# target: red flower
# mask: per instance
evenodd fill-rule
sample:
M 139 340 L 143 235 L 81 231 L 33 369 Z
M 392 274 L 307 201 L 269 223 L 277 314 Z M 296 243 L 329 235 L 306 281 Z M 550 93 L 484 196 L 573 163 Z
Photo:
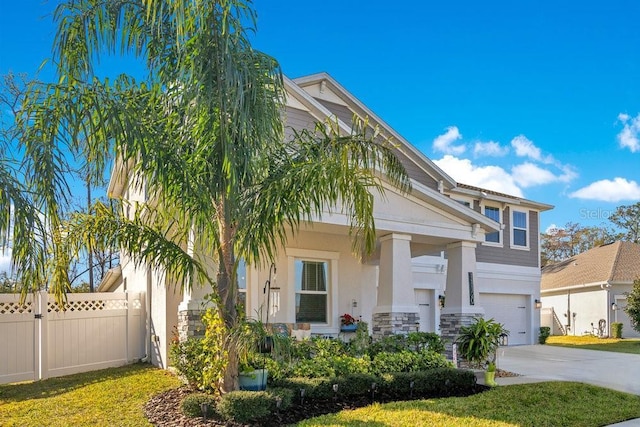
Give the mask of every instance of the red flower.
M 355 323 L 356 323 L 356 319 L 354 317 L 347 313 L 346 313 L 341 316 L 340 315 L 342 325 L 351 325 Z

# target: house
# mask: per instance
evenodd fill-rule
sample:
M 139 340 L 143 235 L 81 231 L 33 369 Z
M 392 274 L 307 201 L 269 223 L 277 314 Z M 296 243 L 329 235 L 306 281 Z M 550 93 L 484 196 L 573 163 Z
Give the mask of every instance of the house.
M 552 334 L 584 335 L 590 333 L 608 336 L 610 330 L 609 325 L 614 322 L 623 322 L 623 337 L 640 337 L 640 333 L 632 328 L 628 316 L 624 310 L 626 303 L 626 293 L 631 291 L 634 280 L 640 278 L 640 245 L 630 242 L 618 241 L 597 247 L 558 263 L 542 268 L 541 291 L 542 310 L 541 315 L 541 324 L 552 328 Z M 604 321 L 602 331 L 598 330 L 602 320 Z
M 540 294 L 539 214 L 552 206 L 456 182 L 326 73 L 291 80 L 285 77 L 287 96 L 285 112 L 287 127 L 295 129 L 312 128 L 316 122 L 336 116 L 342 130 L 349 133 L 354 114 L 381 128 L 380 138 L 390 138 L 397 148 L 396 152 L 411 177 L 413 189 L 405 195 L 388 185 L 384 195 L 375 194 L 374 213 L 379 249 L 362 261 L 352 255 L 348 218 L 334 211 L 325 213 L 289 240 L 270 270 L 241 265 L 239 288 L 249 316 L 260 314 L 271 322 L 309 325 L 311 334 L 336 336 L 340 334 L 340 316 L 346 312 L 369 323 L 373 337 L 418 330 L 438 332 L 451 343 L 460 326 L 469 323 L 476 316 L 494 318 L 510 329 L 509 345 L 536 343 L 539 326 L 539 312 L 535 307 Z M 192 333 L 206 290 L 178 293 L 160 270 L 147 266 L 136 267 L 122 255 L 120 272 L 115 270 L 102 290 L 133 290 L 145 292 L 149 327 L 147 347 L 153 364 L 166 367 L 168 346 L 176 327 L 187 336 Z M 116 164 L 107 192 L 111 197 L 142 201 L 146 194 L 129 186 L 127 165 Z M 270 287 L 264 285 L 271 276 Z

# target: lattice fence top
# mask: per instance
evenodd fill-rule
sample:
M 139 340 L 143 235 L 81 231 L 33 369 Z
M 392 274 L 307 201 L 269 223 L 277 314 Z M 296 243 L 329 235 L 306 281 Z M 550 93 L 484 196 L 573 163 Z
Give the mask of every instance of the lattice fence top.
M 30 302 L 21 303 L 17 302 L 0 302 L 0 315 L 5 314 L 27 314 L 32 312 L 32 303 Z
M 127 300 L 86 300 L 84 301 L 67 301 L 65 307 L 67 312 L 85 312 L 109 310 L 118 310 L 127 308 Z M 50 312 L 63 312 L 63 308 L 54 301 L 49 301 L 47 310 Z

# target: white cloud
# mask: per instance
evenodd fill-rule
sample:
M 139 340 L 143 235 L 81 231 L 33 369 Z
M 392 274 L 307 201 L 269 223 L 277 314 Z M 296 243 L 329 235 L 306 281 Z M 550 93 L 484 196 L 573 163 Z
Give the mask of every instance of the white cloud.
M 526 157 L 546 164 L 550 164 L 555 162 L 555 161 L 552 155 L 543 156 L 541 149 L 534 144 L 533 141 L 529 140 L 525 135 L 519 135 L 511 140 L 511 145 L 515 150 L 517 156 L 522 157 Z
M 445 133 L 436 137 L 433 141 L 433 149 L 436 151 L 442 152 L 446 154 L 453 154 L 458 155 L 463 154 L 467 147 L 463 144 L 459 145 L 453 145 L 453 143 L 463 138 L 456 126 L 451 126 L 447 128 Z
M 506 155 L 509 151 L 508 147 L 501 146 L 499 143 L 492 141 L 486 142 L 476 142 L 474 148 L 474 155 L 478 156 L 479 155 L 499 157 Z
M 515 166 L 511 170 L 511 174 L 515 182 L 520 186 L 526 188 L 541 185 L 549 184 L 555 182 L 569 182 L 576 178 L 577 174 L 571 166 L 567 165 L 559 165 L 558 167 L 561 169 L 562 173 L 558 175 L 549 170 L 530 162 L 526 162 Z
M 557 181 L 558 179 L 553 173 L 534 164 L 529 162 L 525 162 L 512 168 L 511 172 L 514 180 L 518 185 L 526 188 L 534 186 L 548 184 Z
M 629 148 L 631 152 L 636 152 L 640 151 L 640 114 L 633 118 L 623 112 L 618 115 L 618 120 L 624 124 L 623 129 L 617 136 L 619 143 L 622 148 Z
M 514 181 L 511 175 L 502 168 L 498 166 L 474 166 L 469 159 L 460 159 L 451 155 L 445 155 L 442 159 L 434 161 L 437 165 L 458 182 L 476 186 L 499 192 L 509 194 L 518 197 L 523 197 L 522 191 Z
M 594 182 L 589 185 L 578 190 L 570 194 L 569 197 L 576 198 L 610 202 L 619 202 L 625 200 L 636 200 L 640 199 L 640 185 L 634 181 L 629 181 L 623 178 L 617 177 L 612 180 L 607 179 Z

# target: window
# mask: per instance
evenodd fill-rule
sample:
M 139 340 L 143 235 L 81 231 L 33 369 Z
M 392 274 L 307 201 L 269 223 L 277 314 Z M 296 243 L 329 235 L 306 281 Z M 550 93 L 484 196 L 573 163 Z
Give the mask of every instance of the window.
M 244 309 L 246 309 L 247 282 L 246 263 L 244 259 L 240 259 L 238 263 L 237 273 L 238 293 L 238 305 Z
M 484 215 L 489 218 L 497 222 L 497 223 L 501 223 L 500 208 L 496 207 L 488 206 L 484 206 Z M 500 243 L 500 230 L 495 232 L 487 233 L 485 236 L 485 241 L 493 243 Z
M 513 218 L 513 223 L 512 227 L 513 231 L 513 236 L 512 245 L 522 247 L 528 247 L 527 232 L 527 213 L 519 211 L 513 211 L 512 220 Z
M 295 259 L 295 306 L 296 322 L 321 323 L 328 323 L 328 318 L 328 263 L 325 261 L 316 261 Z

